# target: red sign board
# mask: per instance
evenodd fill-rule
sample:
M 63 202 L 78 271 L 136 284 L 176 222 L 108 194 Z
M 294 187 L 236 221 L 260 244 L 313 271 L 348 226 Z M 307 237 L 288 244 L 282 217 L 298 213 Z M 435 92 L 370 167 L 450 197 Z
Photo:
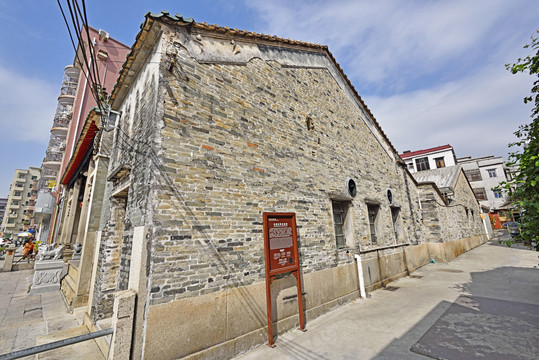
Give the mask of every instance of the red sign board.
M 270 276 L 285 272 L 291 272 L 299 269 L 299 262 L 295 213 L 263 213 L 264 227 L 265 251 L 266 267 Z
M 305 322 L 303 310 L 303 298 L 300 273 L 299 268 L 299 259 L 295 213 L 263 213 L 264 239 L 266 274 L 266 294 L 267 310 L 268 332 L 268 345 L 274 348 L 273 335 L 273 329 L 271 301 L 271 285 L 276 275 L 281 273 L 290 272 L 296 277 L 297 283 L 300 329 L 305 332 Z

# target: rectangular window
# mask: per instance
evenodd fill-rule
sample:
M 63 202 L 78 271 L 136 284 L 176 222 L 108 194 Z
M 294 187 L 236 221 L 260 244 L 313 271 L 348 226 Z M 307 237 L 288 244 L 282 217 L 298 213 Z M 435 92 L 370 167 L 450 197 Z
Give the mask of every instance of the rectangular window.
M 344 225 L 348 209 L 348 203 L 344 202 L 334 201 L 332 203 L 333 210 L 334 230 L 335 230 L 336 244 L 337 248 L 345 248 L 346 241 L 344 229 Z
M 498 189 L 494 189 L 493 191 L 495 199 L 496 198 L 503 198 L 503 196 L 502 191 Z
M 485 188 L 474 188 L 473 191 L 477 200 L 487 200 Z
M 428 157 L 423 157 L 425 158 L 419 158 L 415 160 L 416 164 L 416 167 L 417 171 L 430 170 L 429 161 L 428 162 Z
M 465 172 L 466 178 L 467 176 L 468 181 L 472 182 L 477 181 L 481 181 L 482 179 L 479 169 L 473 169 L 471 170 L 466 170 Z
M 399 239 L 400 227 L 399 220 L 400 208 L 396 207 L 391 207 L 391 211 L 393 226 L 394 231 L 395 235 L 395 239 L 397 240 Z
M 367 206 L 368 210 L 368 214 L 369 224 L 371 243 L 377 243 L 377 234 L 376 230 L 377 224 L 378 219 L 377 218 L 379 207 L 379 205 L 374 205 L 368 204 Z
M 487 169 L 487 171 L 489 175 L 490 178 L 494 178 L 497 177 L 496 170 L 497 169 Z
M 441 168 L 445 167 L 445 164 L 444 157 L 439 157 L 441 158 L 436 158 L 434 159 L 436 164 L 436 168 Z
M 37 180 L 37 176 L 32 176 L 31 179 L 33 180 Z

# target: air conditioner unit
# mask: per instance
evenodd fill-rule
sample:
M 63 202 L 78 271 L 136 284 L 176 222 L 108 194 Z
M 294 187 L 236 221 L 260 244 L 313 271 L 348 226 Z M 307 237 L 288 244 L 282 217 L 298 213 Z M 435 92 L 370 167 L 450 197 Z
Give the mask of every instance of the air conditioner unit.
M 105 131 L 109 131 L 114 129 L 122 114 L 111 109 L 104 125 L 104 129 Z
M 109 33 L 101 29 L 100 29 L 98 33 L 100 38 L 104 40 L 104 41 L 108 40 L 110 36 Z

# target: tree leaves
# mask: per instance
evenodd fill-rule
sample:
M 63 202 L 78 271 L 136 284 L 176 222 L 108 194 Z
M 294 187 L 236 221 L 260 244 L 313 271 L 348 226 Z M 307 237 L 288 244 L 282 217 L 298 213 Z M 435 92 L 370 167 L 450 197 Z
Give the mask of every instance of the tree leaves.
M 522 149 L 509 154 L 509 166 L 518 164 L 518 171 L 511 180 L 500 185 L 508 190 L 514 206 L 521 212 L 521 238 L 539 251 L 539 185 L 539 135 L 539 80 L 535 80 L 531 91 L 531 95 L 524 98 L 525 103 L 534 102 L 535 106 L 532 110 L 532 120 L 530 124 L 520 126 L 518 130 L 514 133 L 518 140 L 508 145 L 512 147 L 522 147 Z M 532 42 L 524 47 L 535 52 L 523 59 L 519 58 L 515 64 L 507 64 L 506 68 L 514 74 L 527 71 L 531 75 L 539 78 L 539 38 L 532 36 Z

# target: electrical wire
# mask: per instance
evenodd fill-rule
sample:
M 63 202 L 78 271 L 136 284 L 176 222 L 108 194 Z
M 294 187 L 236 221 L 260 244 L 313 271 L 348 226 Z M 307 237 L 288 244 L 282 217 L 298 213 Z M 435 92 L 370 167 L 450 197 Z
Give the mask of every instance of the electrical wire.
M 105 106 L 102 102 L 102 86 L 97 68 L 97 59 L 90 36 L 88 28 L 85 1 L 82 0 L 83 12 L 76 0 L 66 0 L 67 5 L 71 19 L 72 26 L 81 51 L 77 51 L 72 31 L 62 6 L 59 0 L 56 0 L 59 6 L 71 40 L 75 53 L 76 59 L 81 66 L 83 73 L 88 81 L 90 87 L 90 91 L 95 101 L 98 108 L 104 110 Z M 82 37 L 84 28 L 88 42 L 88 49 L 83 48 L 84 42 Z

